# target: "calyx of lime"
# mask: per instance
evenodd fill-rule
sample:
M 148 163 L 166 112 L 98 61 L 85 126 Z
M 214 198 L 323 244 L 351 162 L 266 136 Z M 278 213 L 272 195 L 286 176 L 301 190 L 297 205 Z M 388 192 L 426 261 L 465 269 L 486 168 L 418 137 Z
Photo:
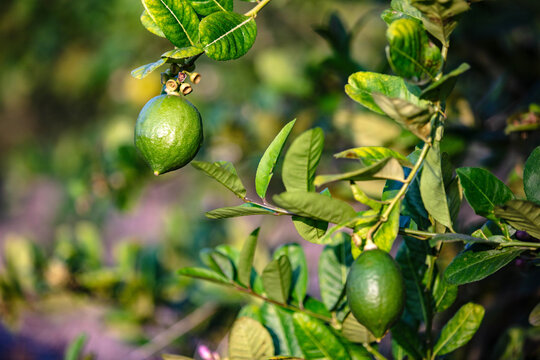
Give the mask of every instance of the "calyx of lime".
M 176 95 L 159 95 L 148 101 L 139 114 L 135 128 L 135 145 L 154 172 L 156 176 L 182 167 L 189 163 L 196 155 L 201 145 L 203 138 L 203 129 L 201 116 L 197 108 L 182 96 Z
M 376 249 L 362 252 L 351 267 L 347 278 L 346 291 L 348 304 L 354 317 L 372 333 L 379 340 L 385 335 L 387 331 L 399 318 L 403 310 L 405 301 L 405 290 L 404 281 L 399 267 L 392 257 L 385 251 Z

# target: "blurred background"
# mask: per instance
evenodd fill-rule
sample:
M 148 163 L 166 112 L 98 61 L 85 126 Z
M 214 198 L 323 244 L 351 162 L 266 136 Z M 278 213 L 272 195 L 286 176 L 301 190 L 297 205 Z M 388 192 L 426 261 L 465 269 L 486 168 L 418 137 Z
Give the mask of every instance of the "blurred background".
M 168 351 L 193 356 L 198 345 L 218 349 L 239 308 L 249 299 L 214 286 L 175 276 L 175 269 L 198 264 L 198 250 L 224 243 L 239 248 L 252 229 L 262 225 L 256 264 L 264 265 L 272 250 L 284 242 L 297 242 L 304 246 L 314 275 L 309 293 L 317 297 L 316 264 L 321 247 L 304 242 L 296 233 L 288 218 L 250 217 L 231 220 L 208 220 L 203 213 L 217 207 L 237 204 L 237 199 L 218 184 L 190 167 L 155 178 L 133 146 L 133 128 L 140 108 L 160 91 L 159 70 L 141 81 L 130 77 L 130 70 L 158 59 L 172 45 L 146 31 L 138 20 L 143 6 L 134 0 L 71 1 L 67 0 L 3 0 L 0 4 L 0 224 L 0 359 L 61 359 L 66 346 L 81 333 L 88 334 L 87 350 L 101 359 L 154 358 L 164 344 Z M 343 88 L 349 73 L 364 70 L 390 73 L 384 52 L 386 26 L 379 16 L 390 2 L 371 0 L 274 0 L 257 16 L 258 37 L 249 54 L 239 60 L 220 63 L 202 57 L 196 65 L 203 78 L 189 97 L 204 117 L 205 141 L 196 159 L 209 161 L 228 160 L 234 163 L 250 194 L 254 194 L 253 180 L 258 160 L 273 137 L 286 122 L 298 118 L 292 137 L 315 125 L 323 128 L 327 140 L 319 172 L 326 173 L 343 169 L 343 164 L 332 159 L 331 154 L 356 146 L 385 145 L 407 155 L 417 144 L 416 138 L 390 120 L 365 111 L 345 96 Z M 540 95 L 540 2 L 533 0 L 501 0 L 475 2 L 452 36 L 447 70 L 467 61 L 473 68 L 461 77 L 448 103 L 449 124 L 442 147 L 456 166 L 481 166 L 490 169 L 522 196 L 522 166 L 529 153 L 540 143 L 539 131 L 511 131 L 521 124 L 538 124 Z M 540 298 L 538 273 L 518 261 L 487 280 L 462 287 L 456 307 L 469 300 L 487 306 L 486 317 L 478 334 L 456 358 L 479 359 L 493 358 L 494 343 L 508 335 L 518 344 L 525 342 L 526 354 L 538 354 L 537 344 L 527 336 L 527 315 Z M 203 307 L 198 318 L 163 344 L 150 341 L 195 310 L 212 301 L 218 305 Z M 464 204 L 457 229 L 465 232 L 483 222 Z M 377 182 L 364 184 L 366 192 L 378 197 L 384 184 Z M 333 195 L 348 199 L 347 187 L 332 186 Z M 276 175 L 269 193 L 278 193 L 284 189 Z M 449 246 L 442 261 L 448 261 L 461 249 Z M 254 5 L 235 0 L 236 11 L 242 12 Z

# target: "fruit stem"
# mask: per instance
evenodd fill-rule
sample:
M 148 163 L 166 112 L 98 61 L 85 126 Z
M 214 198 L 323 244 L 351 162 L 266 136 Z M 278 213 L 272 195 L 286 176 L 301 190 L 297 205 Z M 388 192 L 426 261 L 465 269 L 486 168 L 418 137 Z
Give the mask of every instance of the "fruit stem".
M 421 240 L 427 240 L 439 234 L 435 233 L 423 231 L 405 228 L 400 228 L 398 232 L 402 235 L 408 235 L 417 238 Z
M 381 354 L 374 348 L 368 343 L 364 343 L 363 345 L 370 354 L 373 355 L 376 360 L 386 360 L 388 359 Z
M 252 17 L 255 18 L 260 10 L 266 6 L 271 0 L 262 0 L 253 8 L 249 11 L 244 14 L 246 16 Z

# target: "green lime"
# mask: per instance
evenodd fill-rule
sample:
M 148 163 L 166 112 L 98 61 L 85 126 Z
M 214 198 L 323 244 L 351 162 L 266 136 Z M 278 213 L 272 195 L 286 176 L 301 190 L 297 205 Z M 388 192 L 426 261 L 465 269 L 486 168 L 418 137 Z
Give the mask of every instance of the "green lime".
M 135 128 L 135 144 L 156 175 L 162 174 L 182 167 L 189 163 L 196 155 L 201 145 L 203 138 L 203 131 L 201 115 L 196 108 L 182 96 L 172 95 L 160 95 L 151 99 L 143 108 L 138 117 Z
M 398 320 L 403 310 L 405 299 L 405 291 L 403 277 L 397 264 L 387 252 L 377 249 L 363 252 L 352 265 L 347 278 L 346 290 L 348 303 L 353 315 L 363 325 L 378 339 L 382 338 L 394 322 Z

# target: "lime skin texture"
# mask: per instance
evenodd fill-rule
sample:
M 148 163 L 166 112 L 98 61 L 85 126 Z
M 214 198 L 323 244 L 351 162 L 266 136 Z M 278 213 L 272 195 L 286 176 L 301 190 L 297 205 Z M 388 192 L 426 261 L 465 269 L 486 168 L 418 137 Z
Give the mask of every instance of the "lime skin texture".
M 135 128 L 135 145 L 154 172 L 156 176 L 182 167 L 189 163 L 196 155 L 203 140 L 203 129 L 201 116 L 197 108 L 182 96 L 174 95 L 159 95 L 148 101 L 139 114 Z
M 349 305 L 352 312 L 356 319 L 363 325 L 379 340 L 384 336 L 387 331 L 400 317 L 405 303 L 405 290 L 404 281 L 398 265 L 387 252 L 376 249 L 363 252 L 354 262 L 347 277 L 346 292 Z

